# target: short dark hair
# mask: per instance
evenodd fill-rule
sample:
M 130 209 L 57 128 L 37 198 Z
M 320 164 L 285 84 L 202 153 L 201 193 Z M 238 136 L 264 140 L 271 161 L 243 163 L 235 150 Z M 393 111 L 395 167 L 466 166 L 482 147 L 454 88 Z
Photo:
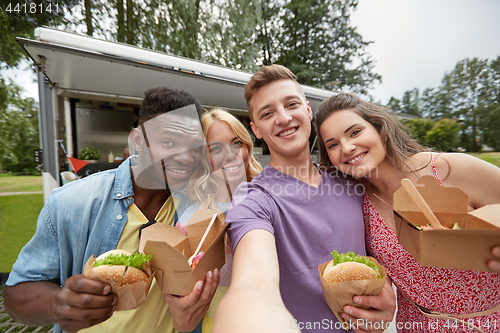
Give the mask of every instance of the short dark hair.
M 200 102 L 193 96 L 187 92 L 167 87 L 157 87 L 148 89 L 144 93 L 144 97 L 138 116 L 138 121 L 139 125 L 144 123 L 153 118 L 161 114 L 194 104 L 196 108 L 198 116 L 200 119 L 203 112 Z

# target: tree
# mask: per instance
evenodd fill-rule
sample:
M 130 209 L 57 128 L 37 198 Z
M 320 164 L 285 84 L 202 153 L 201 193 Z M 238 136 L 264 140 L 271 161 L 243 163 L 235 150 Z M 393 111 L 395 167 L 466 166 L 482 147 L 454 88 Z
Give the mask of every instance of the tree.
M 258 57 L 259 51 L 255 41 L 257 37 L 256 33 L 256 29 L 262 13 L 259 1 L 234 0 L 232 1 L 223 1 L 220 5 L 213 9 L 209 10 L 204 10 L 203 14 L 205 18 L 203 19 L 204 25 L 202 26 L 200 38 L 202 47 L 202 60 L 232 68 L 246 70 L 252 72 L 256 70 L 256 60 Z M 218 12 L 218 16 L 213 14 Z
M 427 117 L 432 120 L 438 120 L 448 118 L 456 120 L 460 127 L 460 141 L 457 145 L 469 151 L 479 151 L 485 143 L 493 148 L 499 147 L 497 138 L 500 131 L 500 125 L 498 119 L 498 106 L 500 102 L 500 57 L 490 62 L 486 59 L 465 59 L 458 62 L 453 70 L 445 75 L 440 86 L 436 88 L 426 88 L 420 98 L 417 89 L 405 92 L 402 100 L 392 97 L 387 105 L 395 110 L 412 114 L 418 108 L 420 112 L 419 116 Z M 455 145 L 455 140 L 450 140 L 450 146 Z
M 420 117 L 421 116 L 421 112 L 419 104 L 420 104 L 420 99 L 419 92 L 418 88 L 414 88 L 413 90 L 409 90 L 404 93 L 401 102 L 401 112 L 407 114 L 416 116 Z
M 405 121 L 405 125 L 410 129 L 412 136 L 416 141 L 423 145 L 427 145 L 427 139 L 426 134 L 431 130 L 433 126 L 433 122 L 429 119 L 416 118 L 418 119 L 410 119 Z
M 468 150 L 477 151 L 481 148 L 477 141 L 479 133 L 477 114 L 473 111 L 479 106 L 480 96 L 484 95 L 487 84 L 489 68 L 488 65 L 488 60 L 483 60 L 476 58 L 471 59 L 465 59 L 457 63 L 454 70 L 446 74 L 441 88 L 451 99 L 450 107 L 454 110 L 453 117 L 459 120 L 462 124 L 461 145 Z
M 279 38 L 281 34 L 281 27 L 283 23 L 281 19 L 280 12 L 282 11 L 282 7 L 274 0 L 261 0 L 260 3 L 261 11 L 260 9 L 261 17 L 256 27 L 256 43 L 258 46 L 260 59 L 257 63 L 264 65 L 269 65 L 276 63 L 281 53 L 281 45 L 279 41 Z
M 476 109 L 478 119 L 478 123 L 481 130 L 481 142 L 497 151 L 500 151 L 500 103 L 493 103 L 487 106 L 481 106 Z
M 374 64 L 370 57 L 365 53 L 365 49 L 368 44 L 349 23 L 350 11 L 355 9 L 357 5 L 357 0 L 289 0 L 285 6 L 281 19 L 283 23 L 279 39 L 281 46 L 280 54 L 277 62 L 287 67 L 297 75 L 298 83 L 325 88 L 334 86 L 363 94 L 367 94 L 367 87 L 374 82 L 381 80 L 381 76 L 372 72 Z
M 7 83 L 3 78 L 0 78 L 0 172 L 5 169 L 10 171 L 36 173 L 35 165 L 32 151 L 39 148 L 38 120 L 38 108 L 34 99 L 30 98 L 23 99 L 21 96 L 22 89 L 12 82 Z
M 405 123 L 410 130 L 413 138 L 421 144 L 426 147 L 434 148 L 441 151 L 454 151 L 458 148 L 460 125 L 456 120 L 445 118 L 440 119 L 435 121 L 428 119 L 417 118 L 408 120 Z
M 425 141 L 427 145 L 441 151 L 455 151 L 459 142 L 459 138 L 460 124 L 455 120 L 447 118 L 443 118 L 434 122 L 432 128 L 426 133 L 425 137 Z

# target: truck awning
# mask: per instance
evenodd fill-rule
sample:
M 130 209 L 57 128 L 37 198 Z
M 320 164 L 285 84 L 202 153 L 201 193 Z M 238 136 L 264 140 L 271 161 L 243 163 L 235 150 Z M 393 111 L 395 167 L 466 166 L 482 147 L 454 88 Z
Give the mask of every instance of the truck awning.
M 181 90 L 186 90 L 198 98 L 202 105 L 223 107 L 231 110 L 246 112 L 247 108 L 243 91 L 252 74 L 190 59 L 169 55 L 164 53 L 140 48 L 121 43 L 107 41 L 49 28 L 36 28 L 35 33 L 36 40 L 17 38 L 19 43 L 42 72 L 51 85 L 55 85 L 60 95 L 71 97 L 140 103 L 146 89 L 157 86 L 167 86 Z M 307 86 L 302 86 L 307 98 L 315 112 L 320 102 L 333 94 L 333 92 Z

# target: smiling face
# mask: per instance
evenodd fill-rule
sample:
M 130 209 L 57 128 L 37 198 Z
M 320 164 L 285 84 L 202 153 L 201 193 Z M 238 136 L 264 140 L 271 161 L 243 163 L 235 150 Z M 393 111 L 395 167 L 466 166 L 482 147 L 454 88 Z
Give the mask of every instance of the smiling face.
M 377 168 L 385 159 L 386 153 L 383 143 L 379 134 L 373 126 L 354 111 L 349 109 L 336 112 L 329 116 L 322 124 L 319 130 L 330 161 L 336 168 L 345 173 L 357 177 L 363 177 L 367 176 Z
M 253 118 L 252 129 L 257 138 L 262 139 L 266 142 L 271 153 L 271 162 L 281 158 L 294 157 L 309 150 L 309 138 L 311 130 L 312 111 L 299 85 L 293 81 L 288 79 L 281 79 L 267 84 L 257 90 L 249 102 Z
M 241 182 L 246 180 L 246 172 L 249 161 L 248 148 L 236 135 L 228 124 L 223 121 L 215 121 L 210 127 L 208 131 L 207 138 L 210 160 L 214 179 L 220 184 L 225 183 L 224 175 L 230 184 L 238 185 Z
M 143 124 L 140 129 L 132 130 L 131 139 L 139 155 L 138 160 L 138 185 L 145 188 L 163 188 L 167 186 L 171 189 L 182 188 L 200 165 L 203 149 L 205 142 L 202 134 L 200 122 L 197 118 L 186 117 L 169 112 L 158 116 Z

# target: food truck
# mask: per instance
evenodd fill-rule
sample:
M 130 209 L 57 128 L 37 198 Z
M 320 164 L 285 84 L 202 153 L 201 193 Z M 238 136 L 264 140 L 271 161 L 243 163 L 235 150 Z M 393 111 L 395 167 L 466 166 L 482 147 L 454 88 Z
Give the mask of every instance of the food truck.
M 128 134 L 135 124 L 145 90 L 152 87 L 165 86 L 188 91 L 200 101 L 204 108 L 221 107 L 231 112 L 250 130 L 250 121 L 244 96 L 244 87 L 251 77 L 250 73 L 164 53 L 45 27 L 35 28 L 35 39 L 18 38 L 17 42 L 36 65 L 39 90 L 40 144 L 40 161 L 42 168 L 44 195 L 45 200 L 52 190 L 62 184 L 61 172 L 72 171 L 68 164 L 68 157 L 78 158 L 78 154 L 82 149 L 92 147 L 99 151 L 99 159 L 79 171 L 78 176 L 83 177 L 90 173 L 115 167 L 127 156 Z M 303 86 L 306 97 L 315 113 L 320 102 L 332 95 L 332 91 Z M 257 142 L 255 152 L 257 158 L 265 166 L 269 161 L 264 142 Z M 313 135 L 311 142 L 313 148 L 315 140 Z

